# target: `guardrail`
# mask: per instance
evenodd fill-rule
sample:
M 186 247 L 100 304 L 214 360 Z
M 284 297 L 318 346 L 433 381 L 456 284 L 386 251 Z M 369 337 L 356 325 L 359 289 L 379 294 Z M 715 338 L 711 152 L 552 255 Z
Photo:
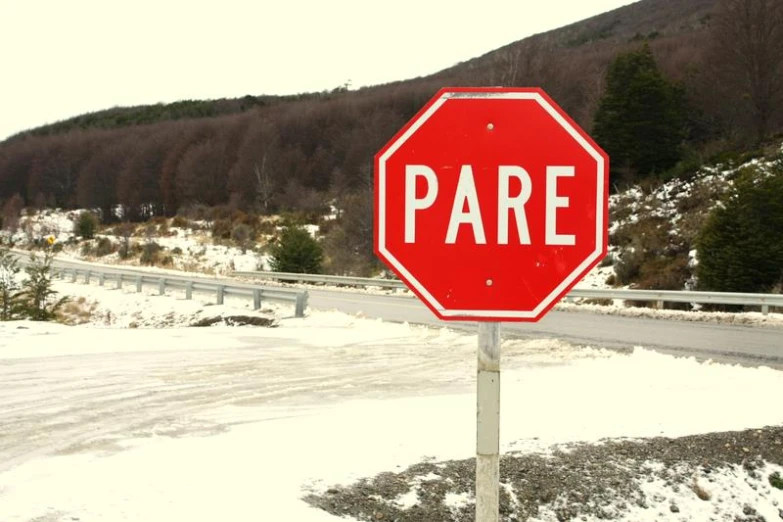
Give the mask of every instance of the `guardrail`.
M 585 299 L 617 299 L 631 301 L 655 302 L 658 309 L 666 302 L 755 306 L 760 306 L 762 314 L 767 315 L 770 307 L 783 307 L 783 294 L 767 294 L 657 290 L 611 289 L 574 289 L 566 296 L 566 300 Z M 324 284 L 333 284 L 359 287 L 408 288 L 402 281 L 394 279 L 383 279 L 314 274 L 303 274 L 279 272 L 235 272 L 231 274 L 238 277 L 246 277 L 285 282 Z
M 99 268 L 81 269 L 62 267 L 52 267 L 52 274 L 63 279 L 69 275 L 72 282 L 79 282 L 79 276 L 82 276 L 81 282 L 88 284 L 96 277 L 99 286 L 104 286 L 106 282 L 113 282 L 116 288 L 121 289 L 126 283 L 134 284 L 137 292 L 141 292 L 144 285 L 156 286 L 160 295 L 165 295 L 167 289 L 174 289 L 185 290 L 185 299 L 192 299 L 193 291 L 215 293 L 216 304 L 223 304 L 225 296 L 234 296 L 252 298 L 254 311 L 260 309 L 262 301 L 267 300 L 280 302 L 293 303 L 295 307 L 295 316 L 299 318 L 304 317 L 304 312 L 307 305 L 308 295 L 307 291 L 295 291 L 255 287 L 246 287 L 233 285 L 220 282 L 211 282 L 195 279 L 168 278 L 164 276 L 156 276 L 103 271 Z
M 340 276 L 320 274 L 304 274 L 298 273 L 255 271 L 233 271 L 231 275 L 239 277 L 246 277 L 277 281 L 289 281 L 299 283 L 333 284 L 346 286 L 369 287 L 394 288 L 404 289 L 408 287 L 402 281 L 395 279 L 386 279 L 355 277 Z

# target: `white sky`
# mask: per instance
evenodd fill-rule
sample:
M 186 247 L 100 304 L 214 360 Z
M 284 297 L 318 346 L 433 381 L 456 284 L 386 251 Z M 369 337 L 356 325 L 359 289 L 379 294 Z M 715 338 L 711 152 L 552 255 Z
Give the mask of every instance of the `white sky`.
M 119 2 L 100 0 L 0 0 L 0 140 L 23 130 L 84 113 L 113 107 L 176 101 L 267 94 L 290 94 L 331 89 L 350 81 L 353 88 L 428 75 L 530 35 L 553 29 L 633 2 L 626 0 L 549 0 L 535 4 L 516 0 L 485 0 L 473 3 L 438 0 L 396 0 L 390 3 L 362 0 L 293 0 L 261 1 L 225 0 L 207 3 L 179 0 L 140 0 Z

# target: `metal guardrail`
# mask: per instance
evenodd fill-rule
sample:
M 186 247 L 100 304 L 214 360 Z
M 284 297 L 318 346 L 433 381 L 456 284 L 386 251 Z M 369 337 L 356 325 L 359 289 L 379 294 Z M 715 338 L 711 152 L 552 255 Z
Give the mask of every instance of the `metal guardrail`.
M 167 289 L 174 289 L 185 290 L 185 299 L 192 299 L 193 291 L 215 293 L 216 304 L 223 304 L 225 296 L 232 296 L 252 298 L 254 311 L 260 309 L 262 301 L 267 300 L 280 302 L 293 303 L 295 307 L 295 317 L 302 318 L 307 305 L 308 291 L 295 291 L 255 287 L 251 288 L 232 285 L 220 282 L 214 283 L 196 279 L 176 279 L 159 276 L 145 275 L 103 271 L 99 268 L 81 269 L 65 267 L 52 267 L 52 274 L 63 279 L 67 276 L 71 277 L 71 282 L 79 282 L 79 276 L 82 276 L 81 282 L 88 284 L 96 277 L 99 286 L 104 286 L 106 282 L 113 282 L 116 288 L 121 289 L 126 284 L 134 284 L 137 292 L 141 292 L 145 284 L 157 287 L 159 295 L 165 295 Z
M 760 306 L 763 314 L 768 314 L 770 307 L 783 307 L 783 294 L 765 294 L 689 291 L 651 290 L 617 289 L 573 289 L 565 298 L 569 300 L 582 299 L 617 299 L 629 301 L 637 301 L 654 302 L 658 308 L 662 308 L 664 302 Z M 407 288 L 402 281 L 394 279 L 365 278 L 315 274 L 305 274 L 278 272 L 252 272 L 234 271 L 233 276 L 287 282 L 325 284 L 333 284 L 360 287 Z
M 369 287 L 394 288 L 404 289 L 408 287 L 402 281 L 395 279 L 386 279 L 355 277 L 340 276 L 320 274 L 304 274 L 298 273 L 255 271 L 233 271 L 231 275 L 239 277 L 245 277 L 278 281 L 288 281 L 300 283 L 306 282 L 320 284 L 333 284 L 346 286 Z

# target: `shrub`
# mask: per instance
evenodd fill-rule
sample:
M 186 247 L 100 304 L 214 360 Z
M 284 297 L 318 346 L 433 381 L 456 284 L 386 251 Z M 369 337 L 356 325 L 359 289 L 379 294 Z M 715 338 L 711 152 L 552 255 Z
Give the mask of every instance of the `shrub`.
M 102 237 L 98 240 L 97 244 L 93 250 L 94 255 L 98 257 L 103 257 L 112 253 L 117 250 L 115 246 L 108 237 Z
M 193 203 L 179 209 L 178 215 L 188 220 L 195 221 L 201 221 L 211 219 L 210 217 L 211 209 L 206 205 L 199 203 Z
M 230 239 L 231 236 L 232 226 L 231 220 L 226 218 L 222 218 L 214 221 L 212 225 L 211 234 L 213 238 L 218 239 Z
M 638 250 L 626 250 L 615 264 L 616 281 L 621 285 L 627 285 L 635 281 L 641 272 L 641 267 L 643 260 L 643 256 Z
M 270 250 L 271 257 L 270 264 L 273 271 L 301 273 L 320 273 L 323 259 L 323 250 L 319 242 L 310 235 L 304 228 L 296 227 L 286 227 L 278 239 L 272 246 Z
M 156 264 L 157 258 L 159 253 L 164 249 L 157 243 L 153 241 L 152 242 L 148 242 L 142 247 L 142 251 L 140 259 L 140 263 L 148 265 L 152 265 Z
M 122 241 L 119 248 L 119 255 L 121 259 L 126 259 L 132 256 L 132 251 L 130 239 L 135 230 L 135 226 L 130 223 L 124 223 L 115 228 L 115 234 L 121 237 Z
M 189 220 L 182 216 L 178 215 L 172 219 L 171 224 L 172 227 L 183 228 L 187 228 L 191 225 L 190 224 Z
M 241 222 L 232 228 L 231 237 L 240 248 L 241 248 L 242 254 L 245 254 L 249 245 L 254 240 L 254 234 L 250 226 Z
M 783 164 L 782 161 L 768 177 L 753 169 L 744 169 L 725 201 L 713 210 L 698 235 L 697 246 L 700 261 L 697 267 L 699 289 L 732 292 L 768 292 L 783 279 L 783 267 L 780 261 L 783 257 Z
M 74 234 L 85 240 L 93 239 L 99 223 L 97 216 L 89 211 L 84 211 L 79 214 L 78 220 L 74 224 Z

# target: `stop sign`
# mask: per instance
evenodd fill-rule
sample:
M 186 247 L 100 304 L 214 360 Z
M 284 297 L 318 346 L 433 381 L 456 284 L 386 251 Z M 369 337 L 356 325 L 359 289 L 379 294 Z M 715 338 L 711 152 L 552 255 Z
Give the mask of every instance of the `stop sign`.
M 375 252 L 439 318 L 447 320 L 510 321 L 537 321 L 607 254 L 608 156 L 542 90 L 534 88 L 443 88 L 375 155 Z

